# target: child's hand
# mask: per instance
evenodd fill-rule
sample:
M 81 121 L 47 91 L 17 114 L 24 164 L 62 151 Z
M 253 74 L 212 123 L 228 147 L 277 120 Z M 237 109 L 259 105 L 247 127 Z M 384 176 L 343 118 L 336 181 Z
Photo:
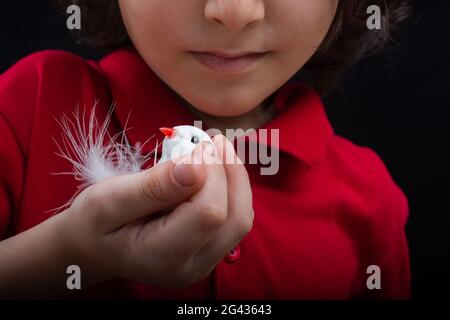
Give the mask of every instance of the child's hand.
M 130 278 L 154 285 L 168 287 L 185 287 L 206 277 L 220 261 L 250 231 L 253 221 L 252 198 L 247 172 L 242 164 L 224 164 L 224 151 L 229 155 L 235 155 L 234 150 L 229 141 L 224 136 L 219 136 L 214 139 L 214 146 L 210 144 L 197 146 L 192 157 L 183 158 L 183 162 L 194 159 L 194 164 L 178 164 L 168 161 L 138 174 L 108 179 L 86 189 L 66 212 L 66 238 L 71 239 L 68 254 L 74 258 L 70 263 L 80 265 L 82 273 L 86 275 L 88 284 L 117 277 Z M 215 156 L 208 155 L 215 149 Z

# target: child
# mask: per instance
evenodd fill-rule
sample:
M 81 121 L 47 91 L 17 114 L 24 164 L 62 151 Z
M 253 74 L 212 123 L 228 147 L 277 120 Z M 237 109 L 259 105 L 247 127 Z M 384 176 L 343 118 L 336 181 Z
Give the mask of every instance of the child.
M 319 93 L 328 91 L 341 71 L 369 50 L 382 46 L 394 26 L 404 19 L 405 1 L 361 0 L 276 0 L 199 0 L 185 1 L 129 0 L 88 2 L 79 0 L 83 17 L 80 35 L 89 45 L 116 49 L 98 62 L 84 60 L 69 53 L 49 51 L 34 54 L 22 60 L 0 76 L 0 240 L 0 295 L 6 297 L 64 296 L 74 294 L 68 288 L 71 266 L 79 267 L 82 284 L 78 294 L 84 297 L 98 297 L 254 299 L 300 299 L 405 298 L 409 297 L 409 261 L 404 229 L 408 212 L 407 201 L 376 154 L 367 148 L 357 146 L 333 133 L 318 95 L 306 85 L 287 83 L 300 69 Z M 127 127 L 126 136 L 132 145 L 145 142 L 162 127 L 190 124 L 201 119 L 207 127 L 220 129 L 253 128 L 279 131 L 279 143 L 266 142 L 279 152 L 279 170 L 273 175 L 260 175 L 262 164 L 188 164 L 188 158 L 160 164 L 142 172 L 108 179 L 85 189 L 66 210 L 56 215 L 50 211 L 67 202 L 77 191 L 78 183 L 72 176 L 51 174 L 72 171 L 71 163 L 57 156 L 57 142 L 61 143 L 61 128 L 55 120 L 79 107 L 89 117 L 95 104 L 95 115 L 101 121 L 105 119 L 111 104 L 116 104 L 109 132 L 114 135 Z M 234 153 L 232 144 L 219 134 L 214 139 L 214 151 L 199 144 L 192 157 L 205 153 L 212 159 L 224 160 L 224 152 Z M 377 4 L 382 8 L 382 30 L 369 30 L 366 25 L 368 5 Z M 155 146 L 150 143 L 142 147 L 143 153 L 150 153 Z M 74 2 L 60 1 L 66 7 Z

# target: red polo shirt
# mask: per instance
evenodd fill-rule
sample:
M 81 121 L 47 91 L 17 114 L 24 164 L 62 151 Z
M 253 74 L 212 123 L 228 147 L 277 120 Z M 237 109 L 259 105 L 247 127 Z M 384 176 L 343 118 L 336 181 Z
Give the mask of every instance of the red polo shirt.
M 224 259 L 207 279 L 186 289 L 164 289 L 124 280 L 115 280 L 86 290 L 90 296 L 108 297 L 254 299 L 336 298 L 340 299 L 363 297 L 406 298 L 409 294 L 410 277 L 408 252 L 404 229 L 408 213 L 407 200 L 389 174 L 379 157 L 368 148 L 357 146 L 333 133 L 320 99 L 312 90 L 300 85 L 285 85 L 276 93 L 275 104 L 280 114 L 263 128 L 280 129 L 280 164 L 278 174 L 270 176 L 260 175 L 260 165 L 247 165 L 253 193 L 255 216 L 253 229 L 237 248 Z M 195 119 L 182 105 L 173 93 L 151 70 L 133 49 L 123 49 L 110 54 L 98 62 L 87 61 L 66 52 L 46 51 L 28 56 L 0 76 L 0 240 L 19 233 L 48 219 L 52 213 L 47 211 L 66 203 L 76 191 L 77 183 L 72 177 L 51 174 L 73 170 L 69 163 L 55 154 L 57 147 L 52 137 L 60 142 L 61 130 L 55 119 L 70 113 L 78 106 L 87 110 L 87 117 L 95 102 L 97 118 L 102 122 L 112 102 L 116 104 L 110 132 L 119 133 L 129 117 L 127 135 L 131 143 L 143 142 L 158 131 L 158 127 L 192 124 Z M 367 268 L 372 265 L 380 266 L 381 290 L 368 290 L 366 282 L 368 277 Z M 154 146 L 151 141 L 143 151 L 150 152 Z

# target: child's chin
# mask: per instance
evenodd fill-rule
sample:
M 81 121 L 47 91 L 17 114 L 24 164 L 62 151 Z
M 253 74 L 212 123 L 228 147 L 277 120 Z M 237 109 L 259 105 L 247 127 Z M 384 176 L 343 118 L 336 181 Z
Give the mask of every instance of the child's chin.
M 199 111 L 210 116 L 219 117 L 236 117 L 244 115 L 249 112 L 253 110 L 256 106 L 242 107 L 236 108 L 229 104 L 225 104 L 227 105 L 212 106 L 204 107 L 200 106 L 195 108 Z

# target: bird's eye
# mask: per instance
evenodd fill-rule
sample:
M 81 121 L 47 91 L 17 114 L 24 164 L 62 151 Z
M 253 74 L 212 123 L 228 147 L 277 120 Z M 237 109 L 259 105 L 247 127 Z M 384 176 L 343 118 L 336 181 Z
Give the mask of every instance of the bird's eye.
M 200 143 L 199 142 L 199 139 L 195 136 L 194 135 L 191 139 L 191 143 L 196 144 Z

